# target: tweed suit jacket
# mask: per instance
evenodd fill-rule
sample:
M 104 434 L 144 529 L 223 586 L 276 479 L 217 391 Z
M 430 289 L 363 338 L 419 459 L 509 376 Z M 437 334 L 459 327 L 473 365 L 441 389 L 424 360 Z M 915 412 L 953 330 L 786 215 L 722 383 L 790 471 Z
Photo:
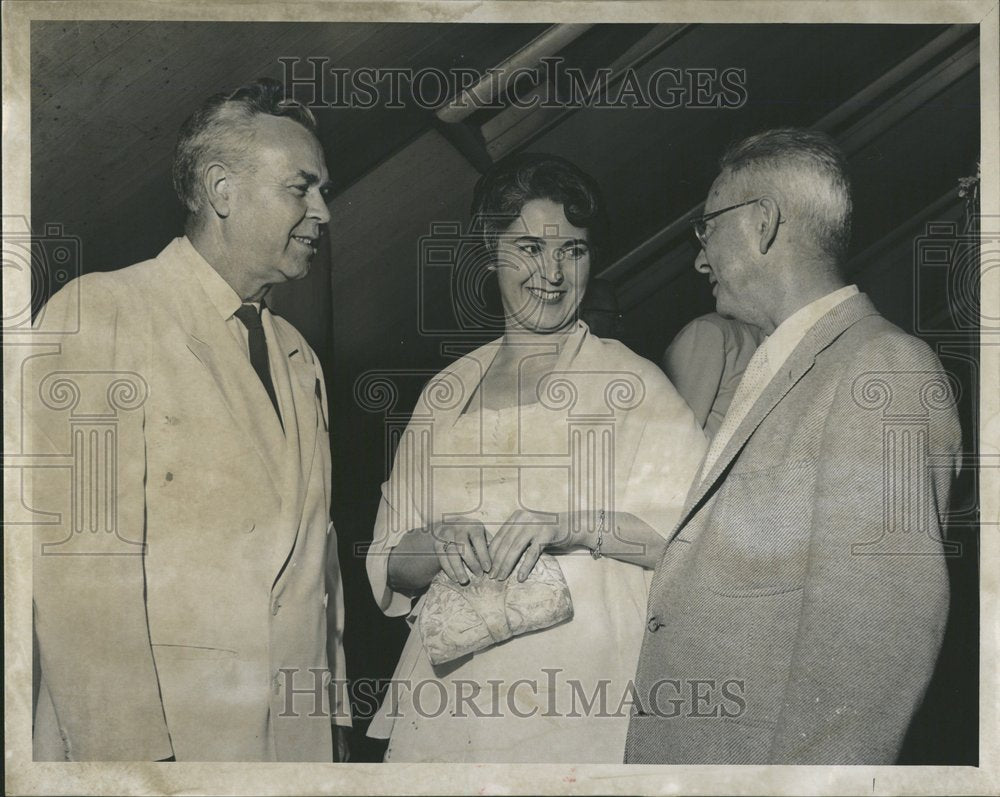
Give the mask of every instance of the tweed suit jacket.
M 813 326 L 757 400 L 708 473 L 694 485 L 653 578 L 625 756 L 626 763 L 764 764 L 892 764 L 935 666 L 947 616 L 948 583 L 941 530 L 960 444 L 960 430 L 948 380 L 931 349 L 882 318 L 866 296 L 858 293 L 831 310 Z

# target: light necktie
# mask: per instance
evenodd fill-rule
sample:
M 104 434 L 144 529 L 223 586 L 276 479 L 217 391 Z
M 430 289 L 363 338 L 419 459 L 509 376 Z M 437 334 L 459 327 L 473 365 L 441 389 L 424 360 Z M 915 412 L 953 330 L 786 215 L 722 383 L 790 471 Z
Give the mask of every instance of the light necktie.
M 730 439 L 763 391 L 770 377 L 770 371 L 766 347 L 763 343 L 756 350 L 748 363 L 723 422 L 712 440 L 701 470 L 700 478 L 704 479 L 708 474 Z
M 265 334 L 260 315 L 260 311 L 252 304 L 243 304 L 234 314 L 248 330 L 249 352 L 251 363 L 267 393 L 278 417 L 279 422 L 283 424 L 271 376 Z

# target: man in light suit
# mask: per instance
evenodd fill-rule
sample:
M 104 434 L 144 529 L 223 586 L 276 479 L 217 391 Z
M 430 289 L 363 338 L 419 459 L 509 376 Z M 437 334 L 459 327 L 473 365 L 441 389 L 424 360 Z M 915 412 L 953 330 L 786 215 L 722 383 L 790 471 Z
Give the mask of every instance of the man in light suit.
M 702 246 L 695 265 L 712 283 L 719 313 L 760 327 L 768 336 L 753 356 L 653 577 L 625 756 L 626 763 L 768 764 L 892 764 L 934 669 L 947 617 L 948 585 L 941 532 L 961 435 L 947 378 L 931 349 L 885 320 L 857 287 L 845 285 L 840 269 L 850 231 L 851 195 L 843 157 L 831 139 L 819 133 L 784 128 L 759 134 L 729 148 L 695 229 Z
M 41 674 L 34 729 L 35 758 L 52 760 L 329 760 L 346 755 L 345 737 L 331 728 L 351 725 L 346 700 L 330 707 L 331 677 L 344 684 L 342 591 L 329 512 L 331 469 L 325 389 L 320 363 L 301 335 L 262 303 L 271 285 L 305 276 L 329 216 L 323 193 L 329 178 L 310 110 L 284 97 L 276 81 L 259 81 L 230 94 L 211 97 L 181 128 L 174 163 L 174 185 L 189 212 L 185 236 L 172 241 L 156 258 L 115 272 L 88 274 L 53 297 L 35 322 L 38 335 L 52 334 L 52 353 L 32 361 L 33 390 L 26 408 L 36 451 L 72 465 L 35 471 L 31 505 L 52 520 L 36 528 L 34 558 L 34 615 Z M 327 612 L 334 618 L 328 663 Z

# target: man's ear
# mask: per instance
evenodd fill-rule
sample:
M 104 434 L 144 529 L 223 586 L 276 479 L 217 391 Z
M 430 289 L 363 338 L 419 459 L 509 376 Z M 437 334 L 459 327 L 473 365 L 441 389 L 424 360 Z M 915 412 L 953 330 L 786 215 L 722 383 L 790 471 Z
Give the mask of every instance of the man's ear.
M 231 177 L 227 168 L 224 164 L 216 162 L 208 165 L 203 174 L 203 186 L 209 203 L 219 218 L 228 217 L 230 210 L 231 192 L 232 188 Z
M 774 242 L 781 219 L 779 205 L 773 197 L 765 196 L 758 201 L 761 211 L 759 226 L 759 251 L 762 255 L 767 254 Z

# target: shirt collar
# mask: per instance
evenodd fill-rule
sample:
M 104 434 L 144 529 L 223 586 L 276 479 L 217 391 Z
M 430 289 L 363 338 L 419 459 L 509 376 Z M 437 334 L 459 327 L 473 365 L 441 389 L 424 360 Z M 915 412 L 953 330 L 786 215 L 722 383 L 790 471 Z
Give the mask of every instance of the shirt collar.
M 809 331 L 822 317 L 845 300 L 859 292 L 857 286 L 852 284 L 834 291 L 802 307 L 782 322 L 771 335 L 766 338 L 762 346 L 766 346 L 766 351 L 769 366 L 772 376 L 776 373 Z
M 201 255 L 186 236 L 179 240 L 190 250 L 188 259 L 192 266 L 194 273 L 206 295 L 226 322 L 230 319 L 243 303 L 241 297 Z

